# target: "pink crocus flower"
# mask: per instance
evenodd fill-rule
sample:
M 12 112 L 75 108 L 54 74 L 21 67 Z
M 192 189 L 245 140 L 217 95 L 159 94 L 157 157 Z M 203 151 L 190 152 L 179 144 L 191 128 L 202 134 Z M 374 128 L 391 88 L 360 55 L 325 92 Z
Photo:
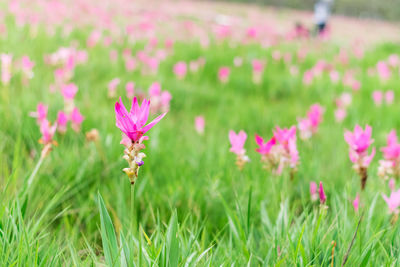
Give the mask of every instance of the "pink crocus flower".
M 187 70 L 187 66 L 185 62 L 181 61 L 179 61 L 174 65 L 173 70 L 178 79 L 183 79 L 185 77 Z
M 386 92 L 385 95 L 386 104 L 390 105 L 393 104 L 394 98 L 394 91 L 390 90 Z
M 313 181 L 311 182 L 310 183 L 310 191 L 311 199 L 313 202 L 317 200 L 318 200 L 319 196 L 319 193 L 317 192 L 318 188 L 317 184 Z
M 132 99 L 134 96 L 134 92 L 135 92 L 134 88 L 135 86 L 134 82 L 127 82 L 126 85 L 125 90 L 126 88 L 126 95 L 128 99 Z
M 70 115 L 71 125 L 72 128 L 75 132 L 79 132 L 81 128 L 81 123 L 83 122 L 84 118 L 77 107 L 75 107 L 72 111 Z
M 374 141 L 371 137 L 372 133 L 372 128 L 367 124 L 364 131 L 359 125 L 356 125 L 353 132 L 346 130 L 344 136 L 345 140 L 349 145 L 349 154 L 350 160 L 354 163 L 353 168 L 359 173 L 361 180 L 361 189 L 364 190 L 367 179 L 367 168 L 371 162 L 375 154 L 375 148 L 372 149 L 372 153 L 368 156 L 368 149 Z
M 221 67 L 218 72 L 218 76 L 219 80 L 223 83 L 227 83 L 229 79 L 230 72 L 230 68 L 228 67 Z
M 204 134 L 205 122 L 204 116 L 196 116 L 195 119 L 195 129 L 198 134 L 202 135 Z
M 230 130 L 229 133 L 229 138 L 231 145 L 230 151 L 237 155 L 236 165 L 238 166 L 239 170 L 242 170 L 246 162 L 249 162 L 249 158 L 246 154 L 246 150 L 244 149 L 244 145 L 247 138 L 247 134 L 242 130 L 237 134 L 232 130 Z
M 115 78 L 109 82 L 108 85 L 108 96 L 111 98 L 115 97 L 117 88 L 118 84 L 119 86 L 120 80 L 119 78 Z
M 382 91 L 375 90 L 372 94 L 372 98 L 376 106 L 380 106 L 382 103 L 383 99 L 383 95 Z
M 360 204 L 360 197 L 358 193 L 356 196 L 356 197 L 352 203 L 354 208 L 355 212 L 358 212 Z
M 149 124 L 145 125 L 148 119 L 150 108 L 150 100 L 144 99 L 140 107 L 136 97 L 134 97 L 131 109 L 129 113 L 123 104 L 121 99 L 115 104 L 116 122 L 116 126 L 130 139 L 132 143 L 138 142 L 148 130 L 149 130 L 163 118 L 167 114 L 165 113 L 160 115 L 151 122 Z
M 67 128 L 68 117 L 63 111 L 59 111 L 57 115 L 57 130 L 59 133 L 64 134 L 66 132 Z
M 318 190 L 320 202 L 323 206 L 326 202 L 326 198 L 327 200 L 322 183 L 321 181 L 319 185 L 319 190 Z

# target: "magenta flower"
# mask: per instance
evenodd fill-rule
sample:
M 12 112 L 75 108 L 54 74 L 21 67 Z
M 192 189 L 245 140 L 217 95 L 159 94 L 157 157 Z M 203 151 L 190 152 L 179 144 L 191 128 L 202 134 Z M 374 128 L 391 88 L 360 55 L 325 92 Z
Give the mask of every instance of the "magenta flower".
M 75 107 L 71 113 L 70 115 L 71 125 L 72 129 L 76 132 L 79 132 L 81 127 L 81 123 L 83 122 L 84 118 L 80 112 L 78 108 Z
M 324 205 L 326 201 L 326 197 L 323 187 L 322 182 L 320 182 L 319 186 L 319 190 L 318 190 L 320 202 L 323 206 Z
M 367 180 L 367 168 L 371 162 L 375 154 L 375 148 L 373 148 L 371 153 L 372 154 L 368 155 L 368 149 L 373 142 L 374 141 L 371 137 L 372 133 L 372 128 L 367 124 L 365 128 L 365 132 L 359 125 L 356 125 L 354 131 L 355 132 L 346 131 L 344 135 L 345 140 L 349 145 L 349 154 L 350 160 L 354 163 L 353 168 L 359 173 L 361 180 L 361 187 L 363 191 Z
M 265 143 L 263 138 L 256 134 L 255 137 L 256 142 L 259 147 L 259 148 L 256 149 L 257 152 L 262 155 L 266 155 L 270 153 L 274 145 L 276 145 L 276 139 L 274 136 L 268 141 L 266 142 Z
M 204 132 L 205 124 L 205 120 L 203 116 L 196 116 L 195 119 L 195 129 L 198 134 L 202 135 Z
M 360 197 L 358 193 L 356 196 L 356 197 L 352 203 L 355 211 L 358 212 L 360 204 Z
M 67 129 L 67 125 L 68 119 L 67 115 L 62 111 L 59 111 L 57 115 L 57 128 L 58 132 L 63 133 L 65 133 Z
M 296 136 L 296 126 L 292 126 L 292 127 L 288 129 L 286 128 L 281 129 L 278 125 L 275 129 L 274 134 L 274 136 L 279 143 L 286 149 L 288 149 L 289 141 L 290 140 L 294 138 L 295 140 Z
M 121 98 L 115 105 L 116 121 L 116 125 L 133 143 L 138 142 L 141 137 L 156 124 L 167 114 L 163 113 L 151 122 L 149 124 L 145 125 L 148 119 L 150 106 L 150 100 L 144 99 L 141 106 L 139 106 L 138 101 L 136 97 L 134 97 L 131 108 L 130 112 L 128 112 L 122 102 Z
M 318 104 L 313 104 L 310 108 L 307 114 L 307 117 L 299 120 L 299 124 L 300 136 L 302 139 L 306 139 L 310 138 L 313 134 L 317 133 L 319 125 L 322 121 L 322 117 L 325 109 Z

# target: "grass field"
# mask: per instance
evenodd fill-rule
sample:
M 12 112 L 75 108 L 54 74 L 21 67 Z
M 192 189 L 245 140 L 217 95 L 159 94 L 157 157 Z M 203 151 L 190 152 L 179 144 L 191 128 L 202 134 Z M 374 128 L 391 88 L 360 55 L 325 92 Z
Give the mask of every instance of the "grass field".
M 188 26 L 188 18 L 171 17 L 167 24 L 158 19 L 154 36 L 139 31 L 140 39 L 103 28 L 93 23 L 95 16 L 87 17 L 92 25 L 66 19 L 49 27 L 45 18 L 37 24 L 20 26 L 14 15 L 5 12 L 3 24 L 6 29 L 0 41 L 0 52 L 12 54 L 11 68 L 4 59 L 1 69 L 3 75 L 11 72 L 11 80 L 2 82 L 0 92 L 0 266 L 341 266 L 344 261 L 347 266 L 399 266 L 400 238 L 396 211 L 391 213 L 382 195 L 391 195 L 388 182 L 377 175 L 388 132 L 400 129 L 399 66 L 393 58 L 400 53 L 398 44 L 391 43 L 355 45 L 317 38 L 285 40 L 283 30 L 277 39 L 275 32 L 246 38 L 246 28 L 237 28 L 232 35 L 222 38 L 212 30 L 215 23 L 192 22 L 200 28 Z M 123 158 L 124 146 L 120 144 L 121 132 L 116 126 L 114 106 L 119 96 L 128 108 L 132 100 L 126 97 L 125 84 L 130 81 L 135 82 L 135 96 L 148 96 L 148 88 L 156 81 L 172 95 L 168 114 L 147 133 L 144 164 L 133 187 L 123 170 L 128 164 Z M 295 169 L 285 168 L 280 175 L 264 168 L 254 138 L 256 133 L 269 140 L 276 126 L 287 127 L 297 124 L 314 103 L 319 103 L 325 111 L 317 132 L 309 140 L 302 140 L 298 128 L 296 141 L 300 159 Z M 69 121 L 65 134 L 55 133 L 53 138 L 57 143 L 46 156 L 41 156 L 43 145 L 37 141 L 42 137 L 37 120 L 28 115 L 41 103 L 48 105 L 47 119 L 52 123 L 56 121 L 58 111 L 69 109 L 58 86 L 72 83 L 79 87 L 73 102 L 85 119 L 75 132 Z M 365 190 L 360 190 L 360 179 L 349 158 L 349 147 L 344 138 L 345 129 L 353 131 L 355 124 L 372 126 L 373 145 L 377 152 L 368 168 L 368 178 Z M 236 155 L 230 151 L 229 130 L 247 132 L 247 139 L 244 147 L 250 159 L 240 171 L 236 165 Z M 347 115 L 342 122 L 337 122 L 334 115 L 338 108 L 337 99 L 344 92 L 351 94 L 352 102 L 346 109 Z M 309 190 L 311 181 L 322 182 L 327 199 L 325 204 L 313 200 Z M 394 102 L 377 106 L 371 97 L 375 90 L 394 91 Z M 157 70 L 151 71 L 140 59 L 140 51 L 152 55 L 159 53 L 162 59 Z M 174 65 L 180 61 L 197 63 L 198 70 L 188 70 L 184 78 L 179 79 L 174 73 Z M 252 62 L 255 58 L 264 61 L 265 65 L 259 84 L 252 82 Z M 49 57 L 63 46 L 75 56 L 72 70 L 67 68 L 68 62 L 60 52 L 54 65 Z M 25 54 L 33 63 L 33 78 L 21 67 L 19 61 Z M 204 135 L 195 131 L 195 116 L 203 116 L 205 120 Z M 391 76 L 387 79 L 379 75 L 378 61 L 386 62 Z M 218 73 L 221 66 L 230 67 L 228 82 L 219 81 Z M 136 61 L 136 68 L 130 72 L 126 67 L 129 53 Z M 109 82 L 116 78 L 121 80 L 110 98 Z M 88 141 L 86 134 L 96 128 L 99 134 L 95 141 Z M 54 72 L 58 68 L 71 73 L 61 74 L 61 82 L 57 83 Z M 330 76 L 333 69 L 340 75 L 336 84 Z M 358 193 L 360 201 L 358 212 L 352 205 Z M 98 40 L 92 29 L 97 27 L 102 29 Z M 174 40 L 172 47 L 164 45 L 164 40 Z M 360 89 L 355 88 L 350 84 L 355 81 L 360 82 Z M 147 15 L 137 15 L 134 25 Z M 151 120 L 162 112 L 158 110 L 150 115 Z M 306 76 L 311 70 L 313 74 L 309 83 Z M 155 37 L 159 42 L 155 45 L 149 44 Z M 210 38 L 197 40 L 203 33 Z M 361 55 L 356 53 L 362 48 L 366 51 Z M 346 84 L 346 72 L 350 81 Z

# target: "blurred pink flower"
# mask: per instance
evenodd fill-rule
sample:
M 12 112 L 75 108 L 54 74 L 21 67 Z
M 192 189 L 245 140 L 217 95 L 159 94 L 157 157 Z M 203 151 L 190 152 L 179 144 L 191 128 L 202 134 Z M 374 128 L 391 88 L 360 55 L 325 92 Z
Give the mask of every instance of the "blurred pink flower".
M 397 214 L 399 213 L 400 199 L 400 190 L 396 190 L 398 191 L 392 191 L 389 197 L 385 196 L 387 195 L 382 195 L 383 199 L 384 199 L 388 206 L 389 212 L 391 214 Z
M 317 133 L 319 125 L 322 121 L 322 117 L 324 112 L 324 108 L 318 104 L 313 104 L 307 113 L 307 117 L 299 120 L 299 125 L 298 125 L 300 132 L 300 136 L 302 139 L 306 139 L 310 138 L 313 134 Z
M 393 103 L 394 99 L 394 91 L 390 90 L 386 92 L 385 95 L 385 99 L 387 104 L 390 105 Z
M 3 85 L 7 85 L 10 83 L 11 77 L 11 70 L 12 60 L 12 56 L 13 55 L 4 53 L 0 55 L 1 65 L 1 80 L 3 84 Z
M 331 70 L 329 74 L 330 76 L 330 78 L 333 83 L 337 83 L 339 81 L 340 77 L 340 76 L 339 72 L 335 70 Z
M 382 103 L 383 99 L 383 95 L 382 91 L 376 91 L 378 90 L 374 91 L 373 90 L 372 97 L 374 102 L 376 106 L 380 106 Z
M 391 74 L 391 72 L 389 68 L 385 62 L 383 61 L 379 61 L 377 64 L 376 68 L 379 76 L 382 79 L 380 80 L 386 81 L 390 78 Z
M 108 85 L 108 95 L 111 99 L 112 98 L 116 96 L 117 85 L 118 86 L 120 82 L 120 79 L 119 78 L 115 78 L 109 82 Z
M 155 82 L 150 86 L 149 91 L 149 95 L 151 102 L 151 111 L 152 113 L 156 113 L 160 110 L 163 112 L 168 112 L 170 107 L 170 100 L 172 99 L 172 95 L 167 91 L 161 91 L 161 85 L 157 82 Z
M 229 138 L 231 145 L 230 151 L 238 155 L 242 155 L 245 154 L 244 144 L 247 138 L 247 135 L 242 129 L 237 135 L 232 129 L 229 133 Z
M 368 149 L 373 142 L 374 141 L 371 137 L 372 133 L 372 128 L 367 124 L 364 131 L 359 125 L 356 125 L 354 131 L 355 132 L 346 131 L 344 135 L 345 140 L 349 145 L 349 154 L 350 160 L 354 163 L 353 168 L 357 171 L 360 176 L 361 180 L 361 189 L 364 190 L 367 179 L 367 168 L 371 162 L 375 154 L 375 148 L 373 148 L 371 153 L 372 154 L 368 155 Z
M 174 65 L 173 70 L 178 79 L 183 79 L 185 77 L 187 70 L 187 66 L 185 62 L 181 61 L 179 61 Z
M 59 111 L 57 115 L 57 131 L 63 134 L 64 133 L 66 132 L 67 128 L 68 117 L 67 116 L 63 111 Z
M 195 129 L 198 134 L 202 135 L 204 132 L 205 124 L 205 120 L 203 116 L 196 116 L 195 119 Z
M 65 100 L 68 101 L 73 100 L 78 90 L 78 88 L 74 83 L 70 83 L 68 84 L 62 85 L 61 90 L 61 92 Z
M 81 123 L 83 122 L 84 118 L 77 107 L 75 107 L 72 111 L 70 115 L 71 124 L 71 128 L 76 132 L 79 132 L 81 128 Z
M 149 130 L 163 118 L 166 114 L 165 112 L 156 118 L 151 122 L 149 124 L 145 125 L 148 119 L 150 106 L 150 101 L 145 99 L 143 101 L 140 107 L 136 97 L 134 97 L 131 109 L 129 114 L 122 102 L 121 97 L 115 105 L 116 121 L 116 126 L 134 143 L 139 141 L 148 130 Z
M 318 191 L 317 193 L 318 188 L 317 184 L 313 181 L 311 182 L 310 183 L 310 191 L 311 199 L 313 202 L 317 200 L 318 200 L 319 196 Z
M 53 142 L 53 137 L 55 133 L 57 126 L 55 123 L 52 127 L 50 123 L 46 118 L 45 120 L 41 121 L 40 126 L 40 131 L 42 135 L 41 139 L 38 142 L 44 145 L 52 144 Z
M 126 85 L 125 90 L 126 88 L 126 95 L 128 99 L 133 99 L 135 91 L 134 89 L 135 85 L 134 82 L 127 82 Z
M 347 115 L 347 113 L 345 109 L 343 108 L 340 108 L 336 109 L 334 113 L 336 122 L 342 122 L 345 118 Z
M 218 72 L 218 76 L 219 80 L 223 83 L 227 83 L 229 79 L 230 72 L 230 68 L 228 67 L 220 67 Z
M 47 118 L 48 106 L 43 104 L 44 103 L 39 103 L 37 106 L 37 107 L 36 111 L 32 112 L 29 113 L 30 116 L 36 118 L 37 120 L 38 125 L 41 125 L 42 123 L 42 121 L 47 120 Z
M 355 212 L 358 212 L 360 204 L 360 199 L 359 194 L 357 194 L 355 200 L 354 198 L 353 204 L 352 202 Z
M 258 135 L 256 133 L 255 138 L 255 140 L 258 146 L 259 146 L 256 150 L 259 154 L 264 155 L 266 155 L 270 153 L 272 148 L 276 143 L 276 141 L 275 137 L 273 137 L 269 140 L 266 142 L 264 142 L 264 139 Z
M 392 178 L 391 178 L 388 183 L 388 185 L 391 191 L 394 191 L 395 189 L 395 180 Z

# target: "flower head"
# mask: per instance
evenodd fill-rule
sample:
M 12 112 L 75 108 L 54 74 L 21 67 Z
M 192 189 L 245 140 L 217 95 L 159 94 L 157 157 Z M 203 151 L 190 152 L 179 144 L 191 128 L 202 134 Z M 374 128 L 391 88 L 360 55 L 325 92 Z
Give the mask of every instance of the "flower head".
M 320 202 L 321 204 L 325 204 L 326 200 L 326 197 L 322 183 L 323 182 L 320 182 L 319 187 L 319 192 L 318 190 Z
M 81 131 L 80 130 L 81 123 L 83 122 L 84 118 L 80 112 L 78 108 L 75 107 L 71 113 L 70 115 L 70 119 L 72 124 L 72 129 L 77 132 Z
M 195 128 L 198 134 L 199 133 L 201 136 L 204 132 L 205 124 L 205 120 L 203 116 L 196 116 L 195 119 Z
M 269 140 L 266 142 L 264 142 L 264 139 L 260 136 L 256 134 L 255 136 L 255 140 L 259 148 L 256 149 L 257 152 L 262 155 L 266 155 L 270 153 L 272 148 L 276 143 L 276 139 L 274 136 Z
M 136 97 L 134 97 L 131 108 L 130 112 L 128 112 L 122 102 L 121 97 L 115 105 L 116 121 L 116 126 L 134 143 L 138 141 L 142 136 L 156 124 L 167 114 L 165 113 L 161 114 L 155 119 L 149 123 L 150 124 L 145 125 L 148 119 L 150 106 L 150 100 L 144 99 L 140 107 Z

